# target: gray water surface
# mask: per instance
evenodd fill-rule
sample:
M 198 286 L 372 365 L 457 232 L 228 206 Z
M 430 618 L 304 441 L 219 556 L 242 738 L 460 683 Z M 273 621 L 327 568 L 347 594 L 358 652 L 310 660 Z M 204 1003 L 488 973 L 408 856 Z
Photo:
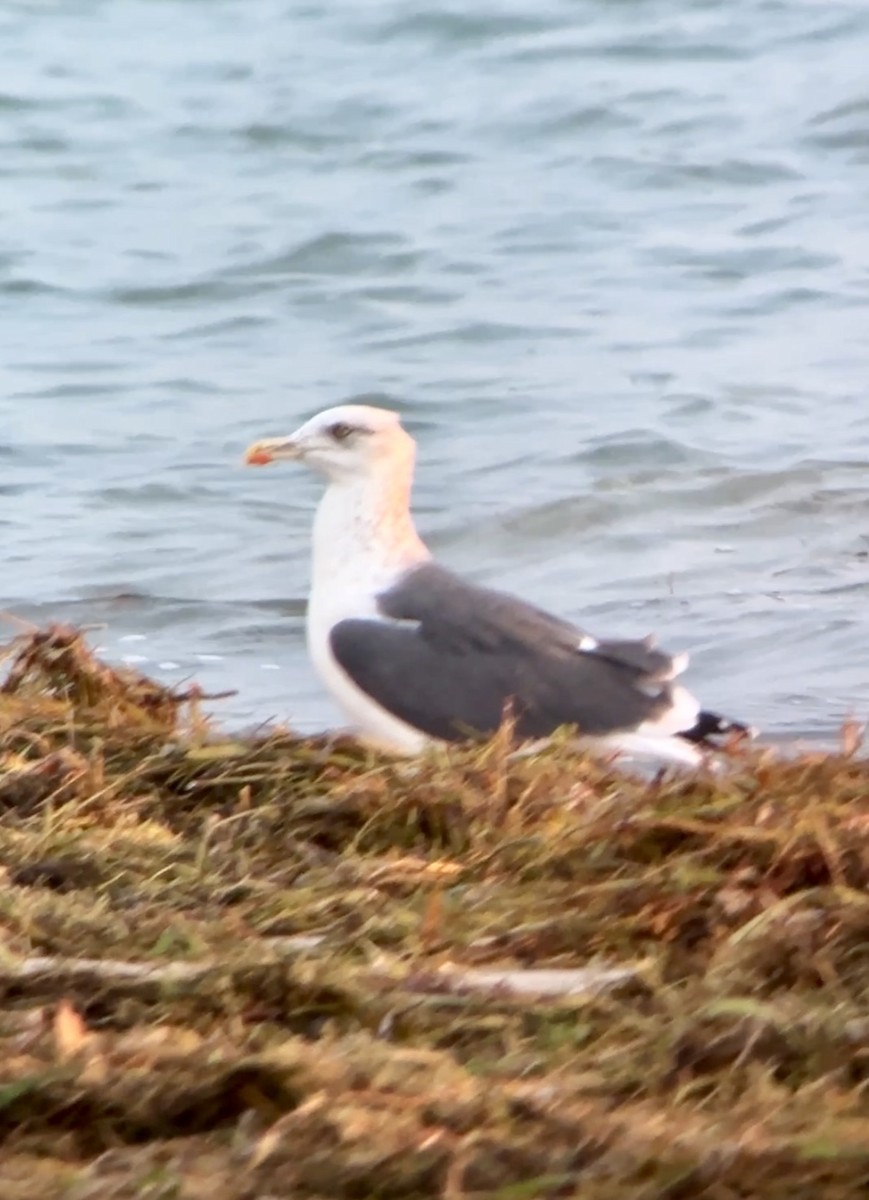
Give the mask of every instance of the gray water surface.
M 832 731 L 846 714 L 869 715 L 869 10 L 864 0 L 534 0 L 480 0 L 473 6 L 391 0 L 79 0 L 75 5 L 11 0 L 0 10 L 0 460 L 1 606 L 26 618 L 105 624 L 93 641 L 164 679 L 239 690 L 219 708 L 226 722 L 281 718 L 312 729 L 337 719 L 307 664 L 302 630 L 315 480 L 289 468 L 246 472 L 239 463 L 249 440 L 289 431 L 318 408 L 362 394 L 400 408 L 421 445 L 417 505 L 420 528 L 445 563 L 613 635 L 657 631 L 670 647 L 692 651 L 691 681 L 707 702 L 780 734 Z

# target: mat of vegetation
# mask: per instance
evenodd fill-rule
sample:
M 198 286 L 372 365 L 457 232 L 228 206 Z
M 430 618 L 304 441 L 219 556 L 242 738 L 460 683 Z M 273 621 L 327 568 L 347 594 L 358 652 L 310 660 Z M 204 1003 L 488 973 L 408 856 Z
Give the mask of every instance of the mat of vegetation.
M 0 689 L 0 1197 L 15 1198 L 226 1200 L 392 1197 L 623 1200 L 856 1197 L 869 1194 L 869 766 L 852 744 L 836 755 L 751 753 L 717 777 L 634 779 L 557 746 L 527 757 L 512 755 L 508 738 L 412 763 L 378 758 L 348 742 L 276 736 L 223 741 L 201 718 L 195 689 L 183 695 L 98 662 L 75 631 L 54 626 L 9 644 Z

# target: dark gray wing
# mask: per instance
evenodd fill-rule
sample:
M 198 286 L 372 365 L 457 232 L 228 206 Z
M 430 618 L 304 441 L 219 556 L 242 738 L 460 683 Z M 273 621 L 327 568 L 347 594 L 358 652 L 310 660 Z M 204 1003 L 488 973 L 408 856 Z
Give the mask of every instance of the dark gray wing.
M 680 672 L 687 659 L 683 656 L 680 660 L 656 648 L 652 637 L 639 640 L 608 640 L 598 641 L 594 651 L 597 655 L 632 668 L 648 682 L 663 682 L 671 679 Z
M 547 736 L 562 725 L 575 725 L 591 736 L 632 728 L 667 711 L 672 701 L 667 687 L 649 687 L 672 672 L 673 660 L 645 642 L 608 642 L 591 651 L 579 649 L 583 634 L 575 626 L 505 594 L 466 583 L 443 568 L 429 563 L 412 571 L 377 599 L 381 613 L 392 620 L 343 620 L 331 631 L 331 648 L 339 665 L 360 688 L 389 712 L 432 737 L 449 740 L 496 731 L 509 706 L 521 737 Z

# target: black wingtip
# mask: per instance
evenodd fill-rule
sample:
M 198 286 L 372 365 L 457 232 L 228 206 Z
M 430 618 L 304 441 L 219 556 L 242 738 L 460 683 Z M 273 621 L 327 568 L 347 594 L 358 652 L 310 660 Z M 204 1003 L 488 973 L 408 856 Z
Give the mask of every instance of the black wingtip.
M 680 732 L 679 736 L 695 744 L 715 744 L 710 740 L 735 735 L 747 737 L 753 736 L 753 731 L 750 726 L 734 721 L 712 712 L 700 711 L 696 724 L 689 730 Z

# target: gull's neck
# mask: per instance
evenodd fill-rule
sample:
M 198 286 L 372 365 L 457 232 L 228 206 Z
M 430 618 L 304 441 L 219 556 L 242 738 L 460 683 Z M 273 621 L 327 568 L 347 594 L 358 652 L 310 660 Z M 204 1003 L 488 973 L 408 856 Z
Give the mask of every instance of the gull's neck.
M 383 463 L 383 468 L 367 475 L 331 481 L 317 509 L 313 533 L 312 600 L 340 593 L 376 592 L 388 586 L 397 575 L 430 558 L 429 552 L 417 534 L 409 508 L 412 479 L 412 462 L 404 470 L 395 470 L 396 464 Z

